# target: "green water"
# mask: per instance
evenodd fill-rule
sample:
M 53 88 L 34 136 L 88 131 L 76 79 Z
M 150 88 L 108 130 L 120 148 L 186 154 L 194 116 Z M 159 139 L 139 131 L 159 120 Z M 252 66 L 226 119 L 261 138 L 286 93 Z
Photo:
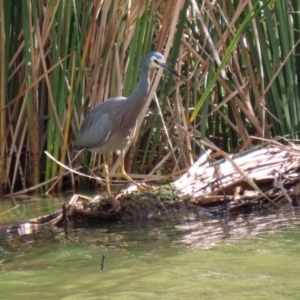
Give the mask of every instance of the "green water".
M 300 211 L 289 210 L 266 216 L 256 216 L 252 215 L 231 217 L 227 220 L 213 220 L 191 217 L 179 222 L 153 222 L 134 224 L 103 224 L 96 227 L 71 229 L 65 231 L 59 228 L 47 228 L 27 234 L 23 232 L 0 233 L 0 299 L 165 299 L 300 299 Z M 0 213 L 12 208 L 16 208 L 0 216 L 0 225 L 21 221 L 55 210 L 60 206 L 61 200 L 0 202 Z M 104 270 L 100 267 L 102 255 L 105 255 Z

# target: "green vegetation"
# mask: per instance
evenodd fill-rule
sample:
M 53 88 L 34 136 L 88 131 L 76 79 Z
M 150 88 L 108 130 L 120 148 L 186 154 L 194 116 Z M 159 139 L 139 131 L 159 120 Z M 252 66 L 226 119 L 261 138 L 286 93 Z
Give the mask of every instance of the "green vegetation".
M 70 174 L 44 154 L 45 149 L 62 163 L 78 169 L 83 158 L 72 162 L 75 155 L 71 146 L 80 124 L 89 110 L 110 97 L 129 94 L 137 82 L 139 67 L 142 57 L 149 51 L 155 49 L 163 53 L 169 64 L 187 78 L 177 81 L 166 73 L 158 86 L 158 77 L 153 77 L 152 90 L 156 90 L 159 105 L 149 97 L 144 119 L 139 119 L 140 132 L 127 152 L 126 167 L 129 173 L 137 174 L 142 179 L 148 176 L 173 176 L 184 172 L 197 158 L 202 150 L 201 140 L 206 140 L 227 152 L 236 152 L 242 149 L 249 149 L 260 141 L 250 137 L 263 138 L 285 137 L 299 140 L 300 118 L 299 100 L 300 56 L 300 4 L 298 0 L 285 1 L 273 0 L 258 2 L 254 0 L 207 1 L 193 0 L 164 1 L 156 0 L 135 1 L 113 0 L 102 1 L 82 0 L 72 1 L 54 0 L 42 1 L 32 0 L 10 1 L 0 0 L 0 195 L 28 189 L 46 191 L 54 183 L 56 192 L 68 187 L 83 187 L 87 182 L 75 174 Z M 101 156 L 84 154 L 86 163 L 96 172 L 101 161 Z M 112 162 L 111 174 L 117 176 L 119 161 L 116 156 Z

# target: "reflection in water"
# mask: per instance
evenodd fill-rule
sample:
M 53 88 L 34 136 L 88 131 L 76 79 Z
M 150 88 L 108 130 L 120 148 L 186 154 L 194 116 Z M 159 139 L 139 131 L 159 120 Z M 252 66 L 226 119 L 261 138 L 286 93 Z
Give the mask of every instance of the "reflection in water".
M 134 224 L 102 224 L 98 226 L 81 228 L 58 228 L 54 227 L 36 228 L 6 228 L 0 232 L 0 299 L 184 299 L 298 299 L 299 295 L 300 258 L 299 253 L 300 249 L 299 226 L 299 210 L 290 209 L 270 215 L 240 215 L 217 219 L 212 219 L 205 216 L 191 215 L 180 221 L 157 221 Z M 100 271 L 102 254 L 106 255 L 104 271 Z M 21 220 L 13 216 L 12 220 Z M 41 207 L 40 211 L 48 212 Z
M 243 215 L 231 216 L 227 218 L 213 219 L 203 215 L 201 217 L 193 215 L 180 221 L 176 221 L 161 222 L 155 221 L 136 224 L 102 224 L 97 226 L 80 228 L 60 228 L 48 226 L 40 227 L 26 223 L 12 227 L 2 227 L 2 234 L 0 233 L 0 240 L 3 248 L 12 251 L 18 251 L 41 246 L 45 246 L 64 241 L 74 242 L 79 244 L 105 248 L 106 247 L 123 250 L 129 247 L 134 243 L 134 248 L 140 243 L 153 244 L 157 242 L 181 243 L 191 249 L 208 249 L 226 240 L 233 240 L 245 237 L 252 237 L 264 233 L 273 233 L 283 228 L 292 227 L 300 224 L 300 210 L 290 208 L 273 214 L 265 215 Z
M 183 233 L 183 236 L 179 239 L 186 245 L 191 248 L 199 248 L 208 249 L 225 240 L 229 240 L 240 239 L 244 237 L 252 237 L 264 233 L 273 233 L 284 228 L 293 227 L 300 224 L 300 210 L 298 209 L 291 208 L 269 215 L 239 215 L 235 217 L 231 217 L 228 219 L 216 220 L 212 220 L 201 222 L 196 221 L 182 224 L 175 226 L 178 231 Z

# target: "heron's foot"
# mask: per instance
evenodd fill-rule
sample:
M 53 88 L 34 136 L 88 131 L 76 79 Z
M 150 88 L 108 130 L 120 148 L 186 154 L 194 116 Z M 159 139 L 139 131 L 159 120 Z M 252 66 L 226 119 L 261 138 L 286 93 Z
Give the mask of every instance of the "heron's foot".
M 140 184 L 141 183 L 137 183 L 133 181 L 132 181 L 130 186 L 125 190 L 128 192 L 134 192 L 136 191 L 140 193 L 148 193 L 153 192 L 158 189 L 158 187 L 150 186 L 144 183 Z
M 136 189 L 141 193 L 152 192 L 157 188 L 150 186 L 144 183 L 141 184 L 134 181 L 126 172 L 124 168 L 124 166 L 122 163 L 121 168 L 121 173 L 123 178 L 132 184 L 133 185 L 126 190 L 126 191 L 131 192 L 136 191 Z
M 140 184 L 139 183 L 137 187 L 139 192 L 143 193 L 148 192 L 152 192 L 158 189 L 158 187 L 148 185 L 144 183 Z

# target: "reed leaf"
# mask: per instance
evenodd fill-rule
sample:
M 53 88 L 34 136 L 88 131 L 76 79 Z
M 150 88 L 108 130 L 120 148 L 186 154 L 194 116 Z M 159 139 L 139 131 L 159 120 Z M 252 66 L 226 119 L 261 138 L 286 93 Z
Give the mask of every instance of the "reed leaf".
M 2 192 L 7 184 L 6 182 L 8 178 L 5 176 L 6 170 L 6 148 L 7 124 L 6 112 L 5 108 L 6 104 L 7 85 L 6 81 L 7 77 L 8 58 L 7 60 L 8 48 L 6 43 L 5 43 L 7 32 L 5 24 L 4 14 L 9 11 L 9 6 L 6 4 L 5 6 L 4 0 L 0 0 L 0 59 L 1 63 L 0 70 L 0 146 L 0 196 Z
M 18 190 L 33 191 L 33 187 L 47 189 L 55 182 L 52 190 L 63 190 L 67 187 L 86 188 L 92 184 L 97 187 L 97 182 L 81 179 L 77 174 L 71 175 L 44 154 L 45 150 L 62 163 L 98 175 L 102 160 L 101 156 L 85 153 L 75 162 L 71 162 L 75 155 L 72 144 L 82 122 L 88 112 L 97 105 L 109 98 L 121 95 L 128 96 L 135 86 L 138 79 L 140 62 L 146 53 L 154 49 L 164 53 L 167 62 L 186 77 L 176 80 L 170 75 L 161 71 L 152 72 L 150 94 L 156 93 L 153 100 L 149 96 L 138 123 L 139 132 L 128 149 L 126 160 L 126 171 L 136 173 L 136 178 L 164 174 L 165 178 L 184 172 L 202 152 L 203 143 L 230 153 L 253 147 L 254 142 L 251 136 L 266 137 L 285 136 L 298 139 L 300 125 L 298 113 L 299 109 L 299 82 L 300 32 L 299 1 L 294 0 L 288 1 L 271 0 L 262 2 L 251 0 L 209 1 L 189 0 L 167 1 L 132 1 L 118 0 L 96 1 L 91 0 L 65 1 L 61 0 L 41 1 L 34 0 L 14 1 L 0 1 L 0 193 L 12 193 Z M 120 159 L 114 155 L 111 162 L 111 178 L 117 178 Z

